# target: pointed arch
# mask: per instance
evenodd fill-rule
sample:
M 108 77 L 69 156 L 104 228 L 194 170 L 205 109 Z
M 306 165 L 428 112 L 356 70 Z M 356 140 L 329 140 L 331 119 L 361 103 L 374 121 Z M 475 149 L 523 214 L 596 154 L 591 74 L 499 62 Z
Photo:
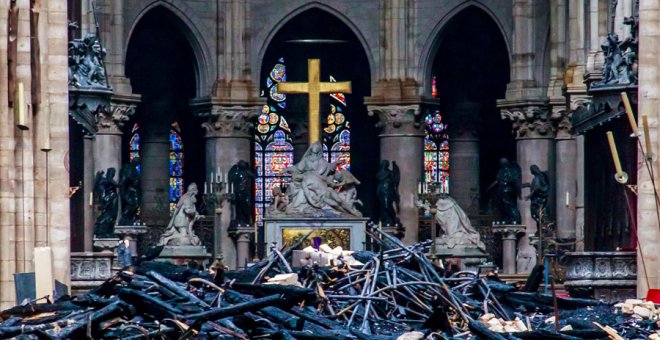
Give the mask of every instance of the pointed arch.
M 192 49 L 196 61 L 194 67 L 196 82 L 196 97 L 202 97 L 209 94 L 215 79 L 216 70 L 213 62 L 214 58 L 210 52 L 204 36 L 195 23 L 203 20 L 194 14 L 195 12 L 189 8 L 185 1 L 177 0 L 170 0 L 168 1 L 154 1 L 142 9 L 136 16 L 133 21 L 128 33 L 128 37 L 125 41 L 124 51 L 128 51 L 132 38 L 136 28 L 142 20 L 142 18 L 153 10 L 158 8 L 162 8 L 172 13 L 177 20 L 175 22 Z M 127 52 L 124 55 L 124 65 L 126 65 Z
M 491 9 L 480 2 L 475 0 L 468 0 L 458 5 L 446 13 L 437 23 L 427 38 L 420 53 L 419 69 L 418 79 L 422 79 L 424 95 L 430 96 L 431 82 L 431 77 L 427 76 L 431 74 L 435 57 L 442 42 L 442 33 L 449 23 L 458 15 L 470 8 L 475 8 L 483 12 L 491 18 L 493 22 L 498 28 L 501 36 L 506 46 L 509 65 L 512 65 L 511 48 L 510 37 L 505 32 L 504 26 L 499 18 Z
M 295 9 L 279 20 L 274 26 L 269 29 L 269 33 L 264 40 L 254 60 L 258 63 L 259 67 L 252 69 L 253 75 L 253 79 L 259 79 L 260 70 L 264 67 L 264 58 L 268 49 L 278 32 L 288 23 L 295 18 L 311 9 L 319 9 L 340 20 L 352 32 L 359 42 L 367 58 L 371 75 L 377 74 L 371 48 L 367 40 L 362 33 L 352 21 L 345 14 L 330 6 L 316 1 L 312 1 L 301 6 Z

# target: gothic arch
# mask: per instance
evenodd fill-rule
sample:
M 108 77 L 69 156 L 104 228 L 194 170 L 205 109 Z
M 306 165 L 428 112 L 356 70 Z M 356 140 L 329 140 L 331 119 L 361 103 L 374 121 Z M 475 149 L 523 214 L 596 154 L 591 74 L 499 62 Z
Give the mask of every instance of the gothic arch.
M 135 29 L 146 14 L 156 8 L 161 7 L 172 13 L 178 20 L 177 25 L 188 42 L 193 51 L 196 62 L 194 66 L 196 78 L 196 96 L 200 97 L 208 95 L 215 80 L 215 69 L 211 61 L 214 60 L 202 33 L 194 23 L 202 21 L 186 3 L 186 1 L 178 0 L 174 0 L 160 1 L 156 0 L 147 5 L 136 15 L 128 32 L 127 38 L 125 41 L 124 51 L 128 51 L 129 45 Z M 124 65 L 126 62 L 126 54 L 124 54 Z
M 345 15 L 341 12 L 330 6 L 320 3 L 316 1 L 312 1 L 293 10 L 278 21 L 274 26 L 270 28 L 269 33 L 263 41 L 263 42 L 256 57 L 259 68 L 253 68 L 253 79 L 259 79 L 260 70 L 263 68 L 263 63 L 266 52 L 277 34 L 289 21 L 301 14 L 311 9 L 320 9 L 335 17 L 345 24 L 358 40 L 367 58 L 371 75 L 376 74 L 375 66 L 372 52 L 368 43 L 364 36 L 354 23 Z
M 427 38 L 421 50 L 419 65 L 421 65 L 418 72 L 417 79 L 422 79 L 422 94 L 430 96 L 431 83 L 430 85 L 431 78 L 427 76 L 432 73 L 433 63 L 442 41 L 442 34 L 447 25 L 459 14 L 469 8 L 477 8 L 489 16 L 497 27 L 505 43 L 509 61 L 509 65 L 512 65 L 510 39 L 506 32 L 502 23 L 496 14 L 490 8 L 478 1 L 474 0 L 469 0 L 456 6 L 445 14 L 437 23 Z

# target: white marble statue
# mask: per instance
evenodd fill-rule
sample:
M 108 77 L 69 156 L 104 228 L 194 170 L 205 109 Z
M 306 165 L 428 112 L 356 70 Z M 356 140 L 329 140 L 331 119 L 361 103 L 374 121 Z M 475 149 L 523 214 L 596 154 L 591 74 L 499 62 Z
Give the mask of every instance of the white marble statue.
M 450 249 L 461 248 L 477 248 L 482 251 L 486 252 L 486 247 L 480 239 L 480 234 L 472 225 L 467 215 L 454 199 L 447 195 L 443 195 L 438 200 L 435 206 L 435 222 L 439 226 L 442 233 L 436 244 Z M 418 206 L 431 210 L 428 203 L 417 202 Z
M 321 144 L 317 142 L 312 144 L 306 152 L 300 162 L 284 170 L 287 173 L 291 175 L 291 181 L 286 191 L 286 208 L 279 207 L 267 210 L 271 217 L 338 217 L 342 216 L 349 217 L 359 217 L 363 215 L 354 207 L 359 202 L 356 198 L 354 185 L 359 183 L 352 174 L 346 171 L 336 171 L 337 163 L 329 163 L 324 157 Z
M 191 183 L 188 187 L 186 192 L 182 195 L 177 203 L 174 213 L 169 223 L 158 244 L 160 245 L 181 246 L 197 246 L 201 245 L 201 240 L 193 233 L 193 226 L 196 221 L 202 217 L 197 211 L 195 206 L 196 200 L 196 196 L 198 192 L 196 183 Z

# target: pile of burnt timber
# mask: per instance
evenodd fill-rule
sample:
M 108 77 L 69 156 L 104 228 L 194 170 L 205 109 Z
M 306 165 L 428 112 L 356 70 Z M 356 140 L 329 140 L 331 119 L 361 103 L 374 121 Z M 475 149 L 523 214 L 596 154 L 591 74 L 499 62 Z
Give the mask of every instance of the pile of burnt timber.
M 218 272 L 213 277 L 206 272 L 149 261 L 123 270 L 88 294 L 47 303 L 31 302 L 0 312 L 0 338 L 111 338 L 134 339 L 148 338 L 305 339 L 392 339 L 400 336 L 412 339 L 463 339 L 472 338 L 495 339 L 594 339 L 653 338 L 658 329 L 658 320 L 637 318 L 594 300 L 555 297 L 522 290 L 498 281 L 496 277 L 480 278 L 472 274 L 444 275 L 444 271 L 424 256 L 429 242 L 406 247 L 397 239 L 372 228 L 369 235 L 378 242 L 381 250 L 377 253 L 359 252 L 353 255 L 365 265 L 351 267 L 341 262 L 333 267 L 310 265 L 297 269 L 291 276 L 299 279 L 287 284 L 266 284 L 277 275 L 294 272 L 289 263 L 292 250 L 280 251 L 274 248 L 267 260 L 239 272 Z

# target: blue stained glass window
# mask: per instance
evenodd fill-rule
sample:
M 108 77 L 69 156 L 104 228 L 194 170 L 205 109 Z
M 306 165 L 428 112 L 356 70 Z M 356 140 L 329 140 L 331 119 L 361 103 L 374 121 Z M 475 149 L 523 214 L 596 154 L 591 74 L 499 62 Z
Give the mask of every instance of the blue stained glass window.
M 430 113 L 426 116 L 424 121 L 425 131 L 424 156 L 424 181 L 438 186 L 442 192 L 449 193 L 449 148 L 447 130 L 447 126 L 443 121 L 443 117 L 439 110 Z
M 131 131 L 132 135 L 129 144 L 129 161 L 137 160 L 137 170 L 139 174 L 141 172 L 140 155 L 140 140 L 139 127 L 138 123 L 135 123 Z
M 293 147 L 290 135 L 290 129 L 286 120 L 283 115 L 286 104 L 286 95 L 277 92 L 277 85 L 281 82 L 286 80 L 286 69 L 284 58 L 280 58 L 266 77 L 264 84 L 266 87 L 262 94 L 267 97 L 267 105 L 264 105 L 255 125 L 255 146 L 254 164 L 257 176 L 255 180 L 255 220 L 259 227 L 263 227 L 263 218 L 265 210 L 271 201 L 273 188 L 278 187 L 284 188 L 289 181 L 289 177 L 283 174 L 282 170 L 293 164 Z
M 183 193 L 184 184 L 182 178 L 184 170 L 184 146 L 180 134 L 180 130 L 178 125 L 175 121 L 171 126 L 169 137 L 169 147 L 170 151 L 169 158 L 169 174 L 170 178 L 169 185 L 169 191 L 170 213 L 173 213 L 176 208 L 176 204 Z
M 323 132 L 323 142 L 324 156 L 331 162 L 335 162 L 342 161 L 337 165 L 337 169 L 344 170 L 350 170 L 350 125 L 345 115 L 347 106 L 346 98 L 344 94 L 340 93 L 329 94 L 331 99 L 330 112 L 325 118 Z M 335 79 L 330 75 L 330 81 L 334 83 Z

